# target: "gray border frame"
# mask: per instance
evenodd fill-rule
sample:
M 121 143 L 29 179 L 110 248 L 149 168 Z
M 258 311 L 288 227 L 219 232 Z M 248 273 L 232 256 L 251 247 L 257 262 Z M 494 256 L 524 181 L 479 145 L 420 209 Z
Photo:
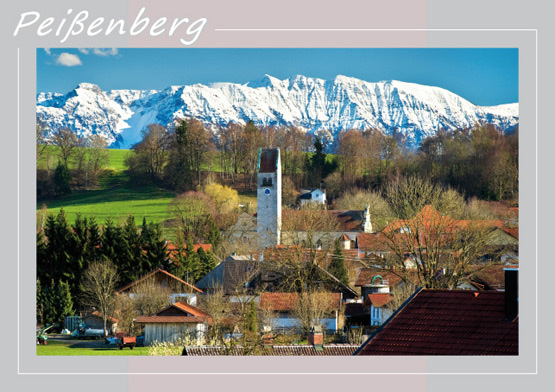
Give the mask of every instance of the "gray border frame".
M 77 362 L 80 368 L 101 370 L 92 374 L 156 374 L 217 375 L 251 375 L 250 380 L 262 380 L 269 390 L 278 390 L 271 382 L 278 375 L 318 375 L 329 381 L 321 385 L 340 386 L 325 375 L 385 375 L 390 376 L 411 375 L 405 381 L 393 383 L 422 388 L 437 386 L 446 380 L 444 376 L 467 375 L 537 375 L 540 367 L 538 349 L 538 218 L 538 29 L 434 29 L 425 21 L 426 17 L 434 19 L 437 27 L 438 16 L 451 17 L 455 25 L 469 16 L 464 12 L 454 16 L 441 5 L 434 3 L 434 9 L 426 9 L 426 3 L 417 0 L 416 7 L 424 8 L 424 18 L 421 13 L 401 17 L 411 28 L 386 28 L 387 23 L 374 22 L 380 28 L 364 29 L 348 28 L 326 29 L 318 26 L 334 26 L 335 16 L 344 16 L 345 12 L 330 8 L 319 22 L 311 20 L 302 28 L 298 18 L 274 20 L 270 25 L 285 27 L 253 30 L 246 27 L 230 30 L 232 24 L 257 25 L 254 21 L 226 19 L 225 8 L 211 10 L 206 7 L 188 5 L 192 12 L 212 18 L 216 22 L 208 25 L 195 47 L 471 47 L 518 47 L 520 56 L 520 119 L 521 139 L 520 152 L 521 258 L 534 260 L 533 268 L 521 268 L 521 287 L 535 288 L 521 294 L 521 355 L 517 358 L 451 358 L 382 358 L 378 361 L 366 361 L 359 367 L 347 358 L 312 359 L 309 366 L 304 358 L 272 358 L 270 362 L 237 357 L 227 361 L 222 358 L 199 358 L 197 368 L 185 373 L 183 361 L 168 362 L 163 358 L 102 358 L 100 365 L 98 358 L 80 357 L 78 362 L 63 358 L 29 356 L 35 350 L 19 338 L 35 332 L 28 320 L 34 320 L 34 282 L 25 281 L 25 276 L 33 275 L 34 267 L 29 268 L 34 259 L 34 246 L 21 246 L 35 241 L 27 230 L 34 225 L 34 135 L 23 130 L 31 130 L 34 124 L 35 70 L 34 47 L 57 46 L 55 42 L 41 39 L 30 35 L 10 39 L 7 46 L 11 57 L 16 53 L 17 61 L 8 61 L 6 68 L 7 76 L 5 84 L 17 100 L 3 98 L 2 102 L 9 112 L 18 114 L 7 119 L 8 126 L 19 131 L 8 135 L 6 142 L 18 147 L 11 159 L 16 162 L 16 171 L 5 174 L 17 193 L 5 197 L 6 201 L 17 207 L 7 213 L 17 225 L 17 231 L 7 230 L 3 239 L 9 246 L 11 259 L 23 260 L 23 264 L 9 265 L 7 276 L 22 276 L 24 281 L 17 281 L 18 297 L 9 307 L 21 322 L 17 341 L 9 342 L 22 354 L 17 356 L 16 370 L 19 375 L 51 375 L 53 370 L 69 380 L 74 378 L 68 374 L 91 375 L 87 372 L 60 372 L 59 369 L 69 369 Z M 176 44 L 161 41 L 153 45 L 130 42 L 124 37 L 100 37 L 71 41 L 69 46 L 166 47 Z M 92 14 L 130 15 L 139 1 L 111 2 L 101 0 L 98 5 L 87 5 Z M 27 2 L 16 5 L 6 13 L 10 37 L 20 12 L 31 9 L 51 9 L 51 13 L 69 8 L 69 3 L 31 6 Z M 149 386 L 148 378 L 138 377 L 139 384 L 130 381 L 128 387 Z M 354 15 L 354 26 L 366 26 L 361 16 Z M 161 12 L 177 5 L 162 1 Z M 370 10 L 373 6 L 356 2 L 361 9 Z M 533 137 L 528 133 L 522 138 L 524 129 L 535 130 Z M 260 372 L 241 372 L 241 370 L 259 368 Z M 296 371 L 269 372 L 267 368 Z M 218 368 L 226 370 L 218 373 L 209 370 Z M 433 383 L 424 376 L 436 376 Z M 527 12 L 523 11 L 523 17 L 530 19 Z M 231 16 L 240 15 L 238 8 Z M 308 15 L 307 7 L 301 15 Z

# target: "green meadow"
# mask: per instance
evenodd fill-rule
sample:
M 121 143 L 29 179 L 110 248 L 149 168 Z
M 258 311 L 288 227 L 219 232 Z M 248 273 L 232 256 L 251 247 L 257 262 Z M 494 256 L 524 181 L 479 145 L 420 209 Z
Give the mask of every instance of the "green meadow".
M 118 223 L 125 221 L 129 215 L 133 215 L 139 226 L 145 217 L 147 222 L 162 223 L 172 217 L 167 210 L 169 204 L 176 194 L 168 190 L 152 185 L 137 185 L 132 183 L 126 173 L 125 160 L 131 150 L 108 149 L 108 162 L 105 169 L 100 177 L 97 189 L 89 190 L 77 190 L 61 198 L 40 200 L 36 204 L 37 211 L 57 215 L 62 207 L 69 222 L 73 223 L 78 215 L 95 218 L 97 223 L 101 225 L 109 218 Z M 54 168 L 57 164 L 57 152 L 55 146 L 48 146 L 45 154 L 37 163 L 38 168 Z M 249 211 L 256 211 L 256 192 L 239 192 L 239 202 L 250 207 Z
M 41 356 L 104 356 L 108 355 L 113 356 L 147 356 L 149 347 L 136 347 L 132 350 L 129 348 L 118 349 L 115 345 L 107 345 L 101 342 L 79 341 L 61 341 L 49 340 L 47 345 L 37 345 L 36 350 L 36 355 Z

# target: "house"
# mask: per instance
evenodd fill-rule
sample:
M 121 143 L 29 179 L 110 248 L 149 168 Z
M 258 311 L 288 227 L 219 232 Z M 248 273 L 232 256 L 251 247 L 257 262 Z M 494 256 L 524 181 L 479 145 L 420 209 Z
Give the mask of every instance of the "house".
M 81 320 L 87 329 L 91 329 L 104 330 L 104 325 L 103 314 L 98 311 L 94 311 L 81 317 Z M 118 319 L 112 317 L 108 317 L 106 322 L 106 326 L 108 333 L 113 335 L 117 331 L 117 327 Z
M 227 295 L 235 294 L 249 288 L 249 282 L 258 271 L 258 263 L 253 256 L 239 255 L 232 254 L 196 283 L 196 286 L 208 293 L 212 292 L 217 289 L 222 289 Z
M 436 289 L 419 289 L 401 306 L 399 310 L 364 343 L 354 355 L 519 355 L 518 323 L 518 269 L 505 269 L 505 292 L 493 291 L 450 290 Z
M 304 312 L 300 309 L 302 300 L 298 293 L 268 292 L 264 292 L 260 294 L 260 308 L 264 311 L 272 312 L 275 316 L 270 319 L 271 328 L 277 330 L 297 329 L 302 325 L 297 316 L 298 312 Z M 322 317 L 314 322 L 321 325 L 323 329 L 331 331 L 336 331 L 341 328 L 339 316 L 340 314 L 342 299 L 340 293 L 318 292 L 306 297 L 306 300 L 311 302 L 316 307 L 322 307 L 314 314 L 318 314 Z
M 153 283 L 165 287 L 171 288 L 170 302 L 182 301 L 184 300 L 190 304 L 195 305 L 197 301 L 197 295 L 202 293 L 202 290 L 191 284 L 183 280 L 160 268 L 118 289 L 115 293 L 126 293 L 132 298 L 140 292 L 142 285 Z
M 199 344 L 208 330 L 208 326 L 211 321 L 210 315 L 195 307 L 183 302 L 177 302 L 150 316 L 141 316 L 136 319 L 136 323 L 145 324 L 145 345 L 149 345 L 156 341 L 159 342 L 172 342 L 185 337 L 193 337 Z
M 325 206 L 327 203 L 326 196 L 326 192 L 320 189 L 302 189 L 300 193 L 299 199 L 301 206 L 302 206 L 308 203 L 313 203 Z
M 245 212 L 244 212 L 239 215 L 236 223 L 229 229 L 230 235 L 230 242 L 235 243 L 239 243 L 246 244 L 250 246 L 254 249 L 258 248 L 257 220 L 258 219 L 254 216 Z

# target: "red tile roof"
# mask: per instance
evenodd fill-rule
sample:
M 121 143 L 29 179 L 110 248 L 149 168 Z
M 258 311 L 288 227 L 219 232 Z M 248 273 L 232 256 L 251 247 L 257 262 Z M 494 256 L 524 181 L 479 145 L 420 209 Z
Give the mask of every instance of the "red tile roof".
M 177 302 L 172 305 L 173 306 L 183 311 L 191 314 L 195 316 L 204 316 L 209 317 L 209 314 L 208 314 L 200 309 L 186 303 L 182 302 Z
M 393 298 L 392 294 L 386 293 L 375 293 L 373 294 L 369 294 L 367 298 L 368 304 L 372 304 L 375 308 L 380 308 L 388 304 Z
M 361 233 L 357 235 L 357 239 L 358 249 L 365 252 L 387 252 L 391 249 L 388 245 L 386 237 L 381 233 Z
M 122 287 L 115 292 L 121 293 L 129 289 L 143 281 L 154 276 L 156 274 L 162 274 L 167 277 L 176 281 L 186 286 L 199 293 L 202 293 L 202 291 L 193 285 L 179 278 L 164 270 L 160 268 Z
M 418 292 L 367 341 L 362 346 L 356 355 L 518 355 L 518 316 L 513 320 L 505 320 L 505 293 L 492 291 L 479 292 L 463 290 L 435 290 L 425 289 Z
M 194 244 L 193 247 L 194 252 L 197 252 L 199 248 L 201 248 L 206 252 L 211 251 L 212 249 L 212 244 Z M 178 246 L 168 241 L 167 246 L 167 251 L 170 255 L 174 253 L 178 252 Z M 183 248 L 185 250 L 187 249 L 187 245 L 185 244 L 184 243 Z
M 206 317 L 188 316 L 141 316 L 136 319 L 136 323 L 201 323 L 209 321 Z
M 136 319 L 136 322 L 141 323 L 188 323 L 211 322 L 210 316 L 202 310 L 183 302 L 177 302 L 157 312 L 156 314 L 148 316 L 141 316 Z
M 298 300 L 298 293 L 278 293 L 264 292 L 260 294 L 260 307 L 263 309 L 275 311 L 290 311 L 294 309 Z M 323 292 L 321 293 L 317 293 L 323 296 L 327 310 L 334 310 L 339 308 L 341 304 L 341 293 L 333 293 Z

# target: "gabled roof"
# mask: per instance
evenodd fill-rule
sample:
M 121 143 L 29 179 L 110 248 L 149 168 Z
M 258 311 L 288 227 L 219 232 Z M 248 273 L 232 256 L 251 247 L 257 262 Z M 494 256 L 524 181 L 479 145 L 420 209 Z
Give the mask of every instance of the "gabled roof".
M 387 293 L 375 293 L 373 294 L 369 294 L 365 301 L 366 306 L 367 305 L 372 305 L 376 308 L 380 308 L 386 305 L 393 300 L 393 296 L 391 294 Z
M 92 316 L 97 317 L 103 319 L 103 315 L 102 313 L 98 311 L 95 311 L 90 314 L 85 316 L 84 318 Z M 107 319 L 109 321 L 113 323 L 117 323 L 119 320 L 113 317 L 108 316 Z
M 476 266 L 470 266 L 470 268 L 476 270 L 468 274 L 468 280 L 474 284 L 483 285 L 487 288 L 495 290 L 499 290 L 504 289 L 505 285 L 505 277 L 504 270 L 508 268 L 514 269 L 518 269 L 518 266 L 508 265 L 491 265 L 486 267 Z
M 197 323 L 210 322 L 211 320 L 210 316 L 202 310 L 183 302 L 177 302 L 149 316 L 141 316 L 136 319 L 136 323 Z
M 120 293 L 128 290 L 142 282 L 156 275 L 157 274 L 161 274 L 170 279 L 174 280 L 179 283 L 184 285 L 199 293 L 203 291 L 183 280 L 160 268 L 122 287 L 115 292 Z
M 217 287 L 221 287 L 226 293 L 230 293 L 239 288 L 244 287 L 247 282 L 252 278 L 256 271 L 257 261 L 253 260 L 249 257 L 241 256 L 231 256 L 222 262 L 196 283 L 197 286 L 203 289 L 211 289 Z
M 264 292 L 260 294 L 260 306 L 262 309 L 276 311 L 290 311 L 294 309 L 297 303 L 299 297 L 298 293 L 280 293 Z M 341 305 L 341 293 L 336 293 L 323 292 L 317 294 L 322 296 L 322 303 L 326 306 L 326 310 L 332 310 L 339 309 Z
M 505 293 L 492 291 L 442 290 L 421 289 L 414 294 L 382 327 L 361 346 L 355 355 L 518 355 L 518 316 L 513 320 L 505 320 Z

